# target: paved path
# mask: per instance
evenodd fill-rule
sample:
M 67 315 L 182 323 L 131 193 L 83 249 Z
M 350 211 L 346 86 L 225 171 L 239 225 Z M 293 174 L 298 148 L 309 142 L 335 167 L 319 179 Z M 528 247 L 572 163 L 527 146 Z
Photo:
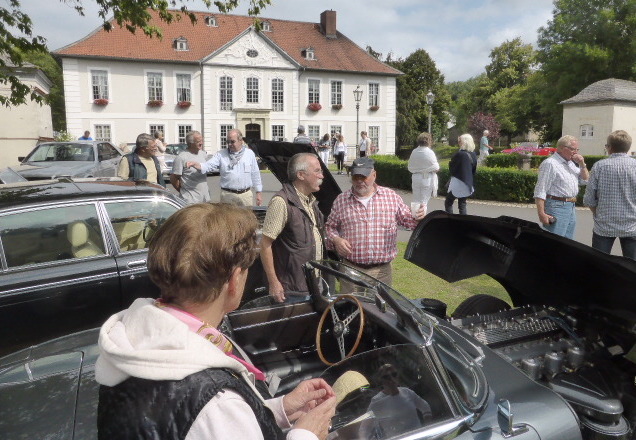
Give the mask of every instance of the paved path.
M 468 214 L 489 217 L 496 217 L 504 215 L 518 218 L 538 223 L 535 204 L 520 204 L 475 200 L 468 199 Z M 577 226 L 575 236 L 575 240 L 591 247 L 593 221 L 591 213 L 588 208 L 577 208 Z M 263 172 L 262 176 L 264 188 L 263 195 L 264 204 L 267 205 L 272 196 L 279 190 L 281 186 L 278 180 L 269 172 Z M 219 176 L 209 176 L 208 180 L 213 202 L 219 202 Z M 335 179 L 343 190 L 350 188 L 350 179 L 345 175 L 333 175 Z M 444 209 L 444 199 L 440 197 L 430 200 L 429 212 L 433 210 Z M 407 242 L 410 236 L 410 231 L 399 231 L 398 241 Z M 409 206 L 411 199 L 411 192 L 398 190 L 398 192 Z M 621 255 L 619 242 L 617 240 L 611 254 Z M 456 202 L 454 208 L 457 209 Z

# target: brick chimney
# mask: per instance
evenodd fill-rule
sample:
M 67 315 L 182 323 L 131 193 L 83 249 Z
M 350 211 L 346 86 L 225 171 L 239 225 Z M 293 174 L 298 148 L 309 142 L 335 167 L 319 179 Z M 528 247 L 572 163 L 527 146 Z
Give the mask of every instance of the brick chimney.
M 329 39 L 333 39 L 337 38 L 336 17 L 336 11 L 331 10 L 327 10 L 322 12 L 320 16 L 321 32 Z

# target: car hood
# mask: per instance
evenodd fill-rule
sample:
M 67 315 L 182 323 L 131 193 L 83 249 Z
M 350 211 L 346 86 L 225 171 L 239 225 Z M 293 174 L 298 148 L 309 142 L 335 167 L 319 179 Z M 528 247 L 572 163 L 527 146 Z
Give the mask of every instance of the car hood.
M 17 173 L 28 179 L 48 179 L 53 177 L 70 176 L 81 176 L 84 174 L 89 172 L 94 166 L 94 162 L 83 162 L 61 161 L 59 162 L 40 162 L 36 163 L 28 162 L 20 165 L 16 170 Z
M 499 281 L 507 290 L 515 306 L 531 304 L 578 307 L 608 313 L 632 332 L 636 334 L 636 296 L 632 293 L 636 282 L 636 262 L 627 258 L 609 255 L 577 242 L 542 230 L 537 224 L 510 217 L 491 218 L 466 215 L 455 215 L 436 210 L 426 216 L 412 233 L 405 254 L 407 260 L 450 282 L 486 274 Z
M 294 154 L 306 152 L 314 154 L 318 157 L 313 147 L 308 144 L 302 144 L 260 140 L 250 146 L 282 184 L 289 181 L 287 177 L 287 163 Z M 342 191 L 324 163 L 321 163 L 324 177 L 323 182 L 318 192 L 314 194 L 319 202 L 318 206 L 325 218 L 329 215 L 332 205 L 336 198 Z

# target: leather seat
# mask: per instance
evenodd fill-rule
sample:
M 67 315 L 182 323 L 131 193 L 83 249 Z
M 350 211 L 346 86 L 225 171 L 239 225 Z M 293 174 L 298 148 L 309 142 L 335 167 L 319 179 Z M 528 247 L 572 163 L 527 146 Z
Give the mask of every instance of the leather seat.
M 99 255 L 104 255 L 104 250 L 89 240 L 89 229 L 85 222 L 81 221 L 77 221 L 67 225 L 67 238 L 71 246 L 72 253 L 75 258 L 84 258 Z

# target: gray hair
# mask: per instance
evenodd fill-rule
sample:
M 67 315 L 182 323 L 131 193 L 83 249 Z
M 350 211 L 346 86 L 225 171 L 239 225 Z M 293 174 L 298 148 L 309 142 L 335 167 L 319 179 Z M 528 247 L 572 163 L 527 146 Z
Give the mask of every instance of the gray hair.
M 287 170 L 287 175 L 290 182 L 296 181 L 298 177 L 297 173 L 301 171 L 307 171 L 309 164 L 309 158 L 316 157 L 313 153 L 297 153 L 292 157 L 288 163 Z
M 194 137 L 202 134 L 198 131 L 191 131 L 187 133 L 185 138 L 186 142 L 187 145 L 189 146 L 194 144 Z
M 146 133 L 142 133 L 137 136 L 135 150 L 139 149 L 140 148 L 147 148 L 149 144 L 149 143 L 154 141 L 154 139 L 150 134 Z
M 163 137 L 163 132 L 160 130 L 158 130 L 154 132 L 154 138 L 158 138 L 157 139 L 161 137 L 162 135 Z
M 227 134 L 228 135 L 231 133 L 236 133 L 239 141 L 243 140 L 243 136 L 241 131 L 237 128 L 232 128 L 234 129 L 230 129 Z
M 459 145 L 460 149 L 472 152 L 475 150 L 475 145 L 473 137 L 470 134 L 466 133 L 467 134 L 462 134 L 459 138 Z
M 576 137 L 575 137 L 571 135 L 563 135 L 557 142 L 557 148 L 563 148 L 569 146 L 571 146 L 575 141 L 576 143 Z

